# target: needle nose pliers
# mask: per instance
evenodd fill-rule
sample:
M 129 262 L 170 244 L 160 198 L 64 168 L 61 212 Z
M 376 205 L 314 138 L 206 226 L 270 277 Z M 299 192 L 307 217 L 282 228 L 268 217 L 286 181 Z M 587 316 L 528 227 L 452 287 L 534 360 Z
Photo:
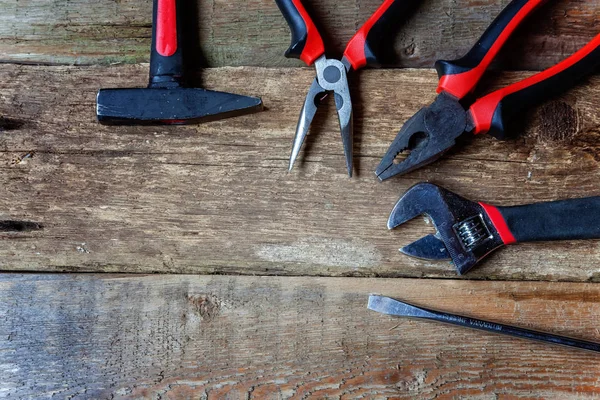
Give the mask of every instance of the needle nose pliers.
M 468 97 L 480 80 L 483 74 L 508 38 L 521 22 L 545 0 L 513 0 L 496 18 L 477 43 L 464 57 L 453 61 L 437 61 L 435 66 L 440 78 L 437 90 L 439 94 L 432 104 L 422 109 L 407 121 L 399 132 L 376 170 L 376 174 L 381 181 L 393 176 L 410 172 L 435 161 L 453 146 L 457 138 L 468 131 L 474 134 L 487 133 L 499 139 L 506 139 L 505 124 L 519 112 L 569 88 L 586 75 L 592 73 L 600 64 L 600 34 L 593 38 L 589 43 L 574 54 L 560 63 L 544 71 L 473 101 L 469 102 Z M 407 150 L 411 152 L 402 162 L 395 163 L 396 157 Z
M 298 122 L 288 169 L 291 170 L 319 105 L 329 92 L 333 92 L 338 115 L 348 174 L 352 177 L 353 163 L 352 155 L 353 149 L 353 124 L 352 105 L 347 78 L 349 71 L 360 69 L 368 65 L 375 66 L 380 64 L 374 52 L 385 38 L 386 28 L 399 17 L 401 13 L 409 8 L 415 0 L 385 0 L 382 4 L 353 37 L 348 44 L 341 60 L 327 58 L 323 41 L 319 32 L 300 0 L 275 0 L 291 30 L 291 45 L 284 55 L 289 58 L 298 58 L 310 66 L 314 64 L 316 71 L 316 76 L 306 97 Z

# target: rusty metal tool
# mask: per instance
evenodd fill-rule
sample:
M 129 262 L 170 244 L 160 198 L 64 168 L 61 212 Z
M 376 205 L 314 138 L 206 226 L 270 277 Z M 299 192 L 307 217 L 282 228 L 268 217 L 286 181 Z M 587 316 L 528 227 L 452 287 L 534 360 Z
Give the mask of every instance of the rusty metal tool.
M 97 118 L 100 123 L 114 125 L 187 124 L 236 116 L 262 110 L 262 100 L 258 98 L 197 88 L 185 87 L 183 72 L 182 31 L 180 21 L 182 0 L 154 0 L 153 13 L 152 40 L 150 67 L 150 82 L 147 88 L 100 89 L 97 95 Z
M 591 342 L 553 334 L 536 331 L 477 319 L 433 310 L 419 307 L 387 297 L 375 295 L 370 295 L 368 302 L 368 309 L 381 313 L 396 316 L 423 319 L 441 322 L 464 327 L 538 341 L 596 352 L 600 352 L 600 343 Z

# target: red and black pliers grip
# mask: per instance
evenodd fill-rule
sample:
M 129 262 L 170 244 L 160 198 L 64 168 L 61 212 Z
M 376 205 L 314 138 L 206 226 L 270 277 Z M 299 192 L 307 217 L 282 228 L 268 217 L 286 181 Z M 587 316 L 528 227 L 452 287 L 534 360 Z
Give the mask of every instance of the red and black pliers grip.
M 394 26 L 403 13 L 409 10 L 415 2 L 415 0 L 385 0 L 381 5 L 356 33 L 349 42 L 344 52 L 344 56 L 350 63 L 355 71 L 368 65 L 373 66 L 380 66 L 381 64 L 377 57 L 376 53 L 380 45 L 385 41 L 390 28 Z
M 437 93 L 444 91 L 459 99 L 463 98 L 475 88 L 485 71 L 508 39 L 515 30 L 527 16 L 546 0 L 513 0 L 498 16 L 487 29 L 477 43 L 464 57 L 452 61 L 440 60 L 436 62 L 435 67 L 440 78 Z
M 321 56 L 325 53 L 324 43 L 318 30 L 300 0 L 275 0 L 279 8 L 290 28 L 291 32 L 291 45 L 285 53 L 286 58 L 298 58 L 310 66 Z
M 506 207 L 497 207 L 486 204 L 480 203 L 489 217 L 504 243 L 509 244 L 520 242 L 566 240 L 593 239 L 600 238 L 600 196 L 548 202 L 544 202 L 525 205 Z
M 505 139 L 505 122 L 522 110 L 541 102 L 550 97 L 557 95 L 571 87 L 579 81 L 600 67 L 600 33 L 584 47 L 560 63 L 548 69 L 523 80 L 491 93 L 477 100 L 469 109 L 469 114 L 475 126 L 474 133 L 487 133 L 499 139 Z

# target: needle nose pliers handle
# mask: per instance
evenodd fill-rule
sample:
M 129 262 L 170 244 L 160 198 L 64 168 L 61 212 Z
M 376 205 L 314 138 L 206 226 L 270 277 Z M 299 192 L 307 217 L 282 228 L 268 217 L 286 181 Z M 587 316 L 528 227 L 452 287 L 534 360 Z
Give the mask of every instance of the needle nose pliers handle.
M 324 43 L 320 34 L 316 26 L 300 0 L 275 0 L 276 3 L 288 24 L 291 31 L 291 43 L 284 55 L 288 58 L 296 58 L 301 60 L 310 66 L 321 56 L 325 53 Z
M 354 69 L 358 70 L 368 65 L 374 67 L 380 66 L 381 62 L 376 55 L 383 42 L 387 42 L 386 37 L 390 30 L 403 14 L 413 7 L 417 0 L 385 0 L 375 12 L 356 33 L 349 42 L 344 52 L 344 58 L 347 59 Z
M 381 5 L 362 26 L 348 43 L 344 52 L 344 57 L 350 64 L 354 70 L 358 70 L 368 65 L 378 67 L 381 63 L 376 54 L 390 29 L 399 18 L 415 4 L 417 0 L 385 0 Z M 325 52 L 322 38 L 316 26 L 300 0 L 275 0 L 291 30 L 291 44 L 284 56 L 290 58 L 299 58 L 309 66 Z

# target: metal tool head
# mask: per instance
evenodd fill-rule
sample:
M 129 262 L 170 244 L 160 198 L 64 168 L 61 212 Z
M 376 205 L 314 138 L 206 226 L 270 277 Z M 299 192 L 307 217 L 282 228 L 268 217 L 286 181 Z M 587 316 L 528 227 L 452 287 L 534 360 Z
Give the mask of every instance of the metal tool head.
M 407 173 L 434 162 L 455 145 L 456 139 L 466 131 L 472 130 L 471 123 L 463 106 L 452 96 L 443 91 L 431 105 L 422 109 L 406 122 L 391 144 L 376 170 L 376 175 L 382 181 L 395 175 Z M 397 162 L 397 155 L 408 151 L 409 153 L 404 160 Z
M 431 260 L 452 259 L 459 274 L 464 274 L 469 270 L 481 259 L 493 250 L 501 246 L 503 242 L 488 215 L 480 204 L 466 199 L 439 186 L 429 183 L 419 183 L 408 190 L 397 203 L 392 211 L 388 221 L 388 228 L 392 229 L 420 215 L 426 215 L 430 217 L 436 229 L 436 235 L 428 235 L 400 249 L 402 253 L 414 257 Z
M 418 317 L 422 317 L 426 315 L 427 311 L 407 303 L 402 302 L 392 298 L 378 295 L 369 295 L 367 308 L 380 313 L 397 316 Z
M 317 77 L 316 76 L 312 83 L 300 113 L 293 143 L 292 151 L 290 157 L 288 170 L 291 171 L 306 137 L 313 119 L 321 102 L 327 95 L 327 91 L 319 85 Z
M 97 93 L 97 118 L 100 123 L 112 125 L 146 125 L 169 124 L 186 124 L 235 116 L 262 110 L 262 100 L 258 98 L 208 90 L 200 88 L 166 87 L 151 87 L 147 88 L 102 89 Z
M 316 113 L 318 107 L 329 93 L 333 93 L 337 110 L 348 175 L 352 177 L 353 165 L 353 121 L 352 104 L 347 77 L 347 73 L 351 68 L 350 64 L 344 60 L 327 59 L 324 55 L 315 61 L 317 75 L 311 85 L 299 117 L 289 164 L 289 170 L 292 169 Z

